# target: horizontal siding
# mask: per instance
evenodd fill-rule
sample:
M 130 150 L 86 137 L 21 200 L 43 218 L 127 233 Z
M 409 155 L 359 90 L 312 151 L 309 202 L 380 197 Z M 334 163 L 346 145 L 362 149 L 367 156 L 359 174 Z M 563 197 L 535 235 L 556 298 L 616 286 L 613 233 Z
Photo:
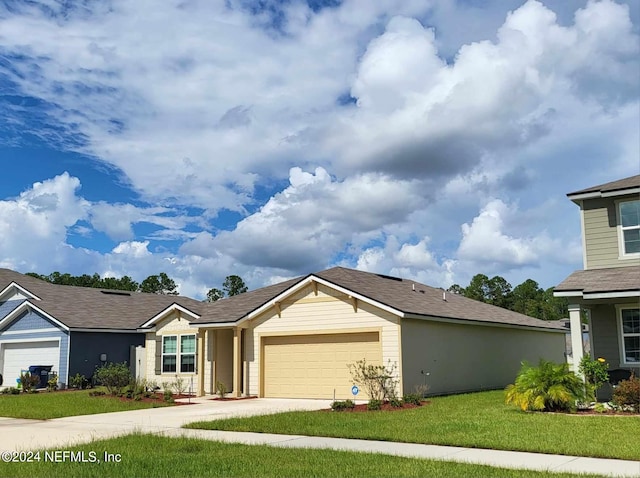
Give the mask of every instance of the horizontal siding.
M 60 327 L 59 326 L 34 312 L 29 311 L 25 311 L 20 317 L 12 322 L 4 331 L 5 332 L 27 331 L 31 330 L 56 328 Z
M 583 204 L 584 224 L 584 233 L 587 260 L 586 269 L 592 269 L 627 266 L 640 265 L 640 258 L 626 259 L 620 259 L 616 204 L 613 199 L 599 199 L 585 200 Z
M 401 366 L 399 352 L 399 329 L 396 316 L 359 301 L 357 313 L 347 296 L 319 284 L 317 296 L 310 285 L 304 288 L 282 304 L 280 318 L 274 308 L 270 309 L 260 317 L 253 320 L 250 325 L 250 331 L 247 335 L 247 347 L 251 346 L 252 350 L 247 355 L 247 372 L 249 394 L 259 394 L 260 356 L 260 335 L 265 334 L 272 335 L 298 333 L 314 333 L 348 331 L 364 328 L 381 330 L 382 357 L 385 364 L 389 361 L 396 364 L 399 371 Z
M 615 369 L 620 367 L 620 351 L 618 337 L 618 331 L 616 313 L 616 308 L 612 305 L 603 305 L 595 305 L 591 310 L 591 332 L 593 341 L 591 345 L 593 356 L 597 358 L 602 357 L 609 363 L 610 369 Z

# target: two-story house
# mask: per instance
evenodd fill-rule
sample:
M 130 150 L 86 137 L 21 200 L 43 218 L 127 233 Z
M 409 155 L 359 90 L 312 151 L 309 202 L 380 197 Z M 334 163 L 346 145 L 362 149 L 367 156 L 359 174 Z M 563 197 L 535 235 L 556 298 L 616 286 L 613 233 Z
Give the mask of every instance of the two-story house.
M 584 269 L 573 273 L 554 289 L 554 295 L 568 298 L 570 303 L 569 310 L 574 364 L 578 364 L 583 356 L 581 329 L 581 310 L 586 310 L 589 323 L 591 350 L 592 357 L 604 357 L 610 365 L 610 369 L 622 369 L 631 371 L 640 377 L 640 175 L 630 177 L 567 194 L 568 198 L 580 207 Z

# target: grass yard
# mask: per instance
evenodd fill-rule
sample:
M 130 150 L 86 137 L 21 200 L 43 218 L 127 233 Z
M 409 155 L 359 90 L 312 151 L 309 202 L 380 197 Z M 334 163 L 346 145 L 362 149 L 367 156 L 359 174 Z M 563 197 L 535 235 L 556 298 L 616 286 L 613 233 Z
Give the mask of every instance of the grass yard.
M 505 405 L 502 391 L 478 393 L 432 398 L 430 403 L 419 408 L 400 411 L 355 413 L 335 412 L 291 412 L 271 415 L 193 423 L 186 427 L 193 428 L 351 438 L 498 449 L 623 459 L 640 460 L 640 416 L 587 416 L 523 412 L 514 407 Z
M 76 391 L 42 392 L 31 394 L 7 395 L 0 395 L 0 416 L 5 417 L 33 419 L 49 419 L 74 416 L 132 410 L 165 406 L 165 404 L 130 401 L 122 401 L 115 397 L 108 396 L 90 397 L 88 393 L 92 390 L 80 390 Z
M 40 461 L 32 463 L 16 463 L 0 464 L 0 477 L 108 477 L 112 478 L 138 476 L 155 477 L 195 476 L 200 477 L 333 477 L 366 478 L 386 476 L 401 477 L 423 477 L 427 476 L 450 477 L 511 477 L 516 478 L 551 477 L 555 478 L 570 477 L 577 475 L 502 469 L 483 466 L 340 451 L 304 449 L 283 449 L 264 446 L 254 446 L 224 443 L 184 438 L 166 438 L 153 435 L 132 435 L 124 437 L 99 441 L 70 449 L 76 451 L 84 451 L 87 460 L 94 451 L 96 459 L 102 460 L 105 452 L 112 454 L 121 454 L 121 462 L 97 463 L 45 462 L 44 451 L 40 451 Z

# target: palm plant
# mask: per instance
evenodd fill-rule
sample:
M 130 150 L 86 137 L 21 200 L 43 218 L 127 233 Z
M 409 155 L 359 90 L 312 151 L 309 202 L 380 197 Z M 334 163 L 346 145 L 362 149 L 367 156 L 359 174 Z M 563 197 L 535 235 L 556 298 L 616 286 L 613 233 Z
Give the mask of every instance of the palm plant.
M 556 364 L 547 360 L 541 359 L 537 367 L 532 366 L 526 362 L 522 362 L 522 367 L 514 383 L 506 387 L 505 401 L 509 404 L 514 404 L 518 406 L 524 411 L 528 410 L 535 411 L 574 411 L 578 402 L 584 399 L 585 390 L 583 381 L 573 372 L 569 370 L 568 364 Z

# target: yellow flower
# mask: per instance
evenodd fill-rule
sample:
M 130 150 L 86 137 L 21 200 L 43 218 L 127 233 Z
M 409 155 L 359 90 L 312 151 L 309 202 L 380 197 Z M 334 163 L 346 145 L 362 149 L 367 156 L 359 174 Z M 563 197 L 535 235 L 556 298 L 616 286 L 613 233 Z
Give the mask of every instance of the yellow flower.
M 601 357 L 596 360 L 601 363 L 605 363 L 607 361 L 603 358 Z

